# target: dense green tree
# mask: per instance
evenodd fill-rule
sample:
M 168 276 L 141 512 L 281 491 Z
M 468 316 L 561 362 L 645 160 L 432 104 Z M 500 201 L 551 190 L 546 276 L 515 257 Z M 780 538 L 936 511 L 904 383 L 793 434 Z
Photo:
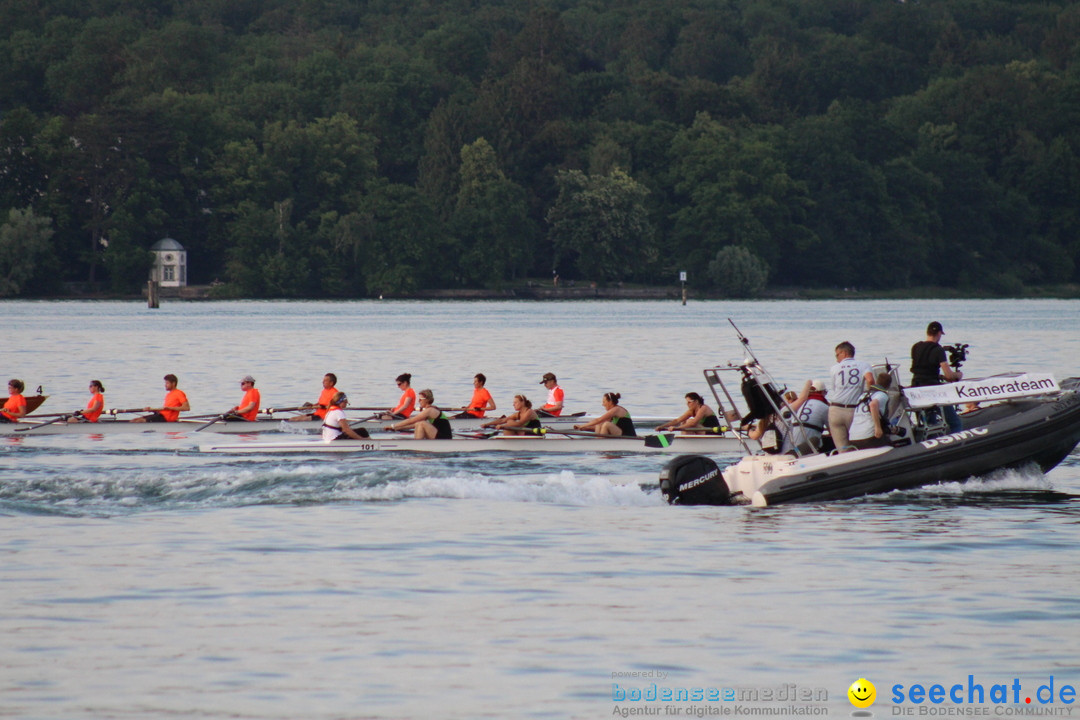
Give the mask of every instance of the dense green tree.
M 545 218 L 550 225 L 549 234 L 555 251 L 554 266 L 563 276 L 594 280 L 619 281 L 632 279 L 646 271 L 657 258 L 654 230 L 647 213 L 645 202 L 648 190 L 622 170 L 616 169 L 607 175 L 587 175 L 577 170 L 563 171 L 558 174 L 559 196 Z
M 529 266 L 535 241 L 536 230 L 530 218 L 524 190 L 508 179 L 499 167 L 494 151 L 487 141 L 482 138 L 461 150 L 461 179 L 456 208 L 451 221 L 451 226 L 460 246 L 461 279 L 469 286 L 500 287 L 505 281 L 519 278 Z
M 765 287 L 768 277 L 768 265 L 751 251 L 741 246 L 732 245 L 720 249 L 715 257 L 708 265 L 708 277 L 723 296 L 737 298 L 748 298 L 757 297 Z
M 18 209 L 12 208 L 8 213 L 5 221 L 0 227 L 0 298 L 19 294 L 38 269 L 39 263 L 50 251 L 49 240 L 53 234 L 50 218 L 36 216 L 31 208 Z
M 351 247 L 343 246 L 342 250 L 356 258 L 357 269 L 363 279 L 364 293 L 375 296 L 404 294 L 420 289 L 452 286 L 454 281 L 451 269 L 455 266 L 449 256 L 449 240 L 433 209 L 423 196 L 410 186 L 395 184 L 378 184 L 363 200 L 350 230 Z
M 556 252 L 564 274 L 653 281 L 681 268 L 707 266 L 723 248 L 741 246 L 768 264 L 772 284 L 862 286 L 931 283 L 1008 293 L 1036 283 L 1080 280 L 1080 221 L 1075 200 L 1080 184 L 1080 10 L 1061 0 L 1009 0 L 826 3 L 819 0 L 628 0 L 618 3 L 347 2 L 343 0 L 191 0 L 187 2 L 37 0 L 0 3 L 0 208 L 29 207 L 54 223 L 49 251 L 21 292 L 56 292 L 59 281 L 101 280 L 118 292 L 135 292 L 145 277 L 146 247 L 167 233 L 189 248 L 193 281 L 225 279 L 236 294 L 334 297 L 466 285 L 498 285 L 530 273 L 546 273 Z M 619 242 L 619 261 L 584 250 L 589 235 Z M 561 224 L 544 236 L 536 230 L 548 216 Z M 614 221 L 621 197 L 633 211 Z
M 739 134 L 702 113 L 690 127 L 676 136 L 671 145 L 671 183 L 680 201 L 673 217 L 672 237 L 680 249 L 684 264 L 694 267 L 706 267 L 721 247 L 740 244 L 762 259 L 783 278 L 788 278 L 781 261 L 806 252 L 814 245 L 815 237 L 805 223 L 807 211 L 814 204 L 805 184 L 791 176 L 777 148 L 779 138 L 774 131 Z

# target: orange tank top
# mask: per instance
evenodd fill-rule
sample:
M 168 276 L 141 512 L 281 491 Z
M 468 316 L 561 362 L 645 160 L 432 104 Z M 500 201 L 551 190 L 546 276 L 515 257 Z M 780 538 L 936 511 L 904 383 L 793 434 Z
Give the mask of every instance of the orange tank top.
M 245 420 L 252 421 L 256 420 L 260 408 L 261 400 L 260 392 L 255 388 L 250 388 L 245 394 L 238 407 L 242 408 L 246 406 L 250 403 L 254 403 L 252 410 L 241 415 Z
M 485 408 L 492 397 L 486 387 L 482 387 L 474 390 L 473 396 L 466 411 L 470 415 L 474 417 L 481 418 L 485 416 Z
M 27 406 L 25 398 L 22 394 L 16 394 L 9 397 L 4 404 L 1 413 L 10 420 L 16 421 L 20 418 L 8 411 L 22 411 L 24 414 Z
M 163 402 L 163 407 L 178 407 L 183 405 L 188 401 L 185 393 L 178 389 L 175 389 L 167 393 Z M 181 411 L 173 410 L 162 410 L 160 414 L 164 417 L 167 422 L 177 422 Z
M 405 417 L 410 417 L 413 412 L 416 400 L 416 391 L 410 386 L 402 395 L 396 408 L 392 411 Z
M 338 392 L 335 386 L 321 391 L 317 404 L 322 407 L 314 409 L 313 414 L 320 419 L 324 419 L 330 407 L 332 399 Z
M 89 422 L 97 422 L 104 409 L 104 396 L 100 393 L 94 393 L 91 397 L 87 404 L 86 409 L 82 412 L 82 416 Z

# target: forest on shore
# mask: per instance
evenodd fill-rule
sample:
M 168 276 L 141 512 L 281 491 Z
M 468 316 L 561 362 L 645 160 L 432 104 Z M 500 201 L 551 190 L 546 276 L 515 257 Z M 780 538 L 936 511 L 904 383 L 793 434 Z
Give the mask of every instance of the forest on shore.
M 130 294 L 146 284 L 153 243 L 172 236 L 188 250 L 189 283 L 215 285 L 222 296 L 340 298 L 402 295 L 430 289 L 504 288 L 529 278 L 605 284 L 674 284 L 684 270 L 691 288 L 738 297 L 753 297 L 770 287 L 900 289 L 923 285 L 1003 296 L 1080 280 L 1080 4 L 1050 0 L 546 0 L 0 0 L 0 297 L 59 295 L 72 283 Z

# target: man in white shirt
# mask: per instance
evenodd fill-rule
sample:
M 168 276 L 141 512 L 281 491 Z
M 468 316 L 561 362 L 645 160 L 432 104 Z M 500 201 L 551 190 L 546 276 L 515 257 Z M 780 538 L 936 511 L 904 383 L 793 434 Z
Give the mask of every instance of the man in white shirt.
M 855 359 L 855 348 L 850 342 L 844 341 L 836 346 L 835 355 L 837 362 L 830 371 L 828 426 L 836 449 L 841 452 L 851 448 L 848 435 L 855 409 L 859 401 L 873 382 L 872 369 L 869 363 Z

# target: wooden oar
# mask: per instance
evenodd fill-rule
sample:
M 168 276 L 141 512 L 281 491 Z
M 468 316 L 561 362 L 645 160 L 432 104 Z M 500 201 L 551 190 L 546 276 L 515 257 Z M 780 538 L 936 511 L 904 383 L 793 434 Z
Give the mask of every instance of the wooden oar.
M 66 420 L 72 416 L 72 414 L 65 414 L 51 420 L 41 423 L 26 427 L 15 428 L 15 432 L 28 432 L 32 430 Z

